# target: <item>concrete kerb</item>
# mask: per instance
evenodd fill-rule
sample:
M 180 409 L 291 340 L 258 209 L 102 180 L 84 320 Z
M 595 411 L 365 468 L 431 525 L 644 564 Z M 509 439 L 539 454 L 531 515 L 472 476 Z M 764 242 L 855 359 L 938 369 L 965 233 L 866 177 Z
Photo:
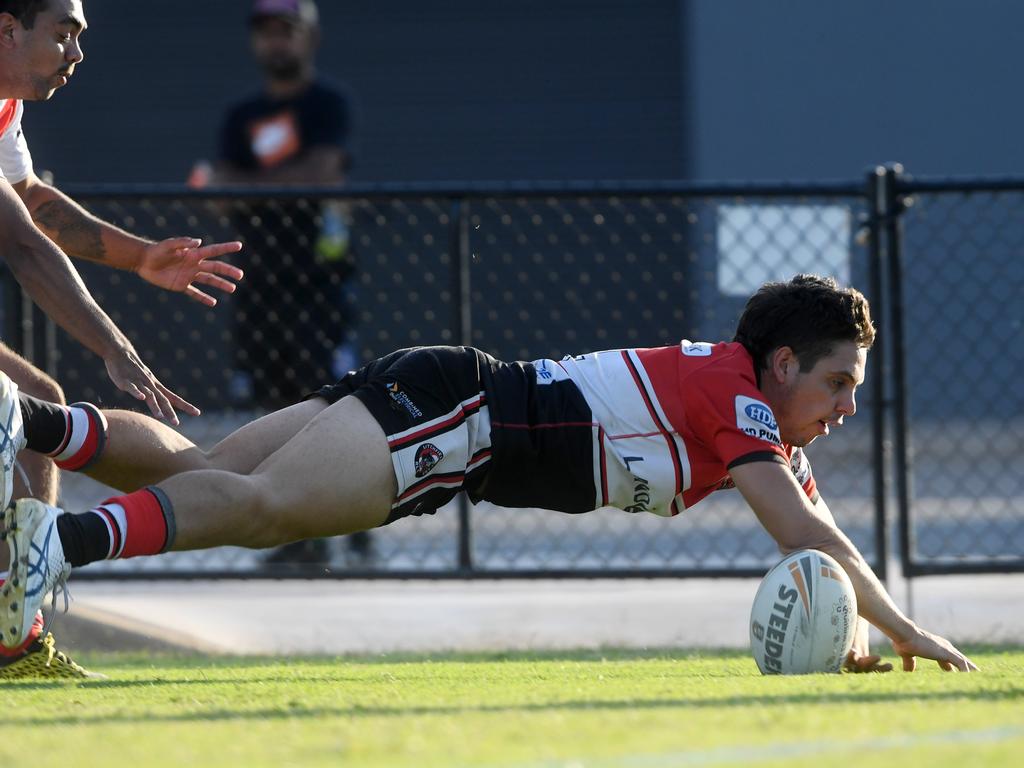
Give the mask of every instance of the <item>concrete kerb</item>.
M 74 650 L 137 650 L 212 654 L 287 655 L 516 650 L 545 649 L 747 647 L 749 607 L 759 581 L 755 580 L 568 580 L 548 581 L 330 581 L 90 582 L 72 586 L 75 598 L 70 615 L 57 619 L 56 631 L 60 644 Z M 1024 614 L 1016 609 L 1024 592 L 1024 575 L 1014 576 L 932 577 L 913 581 L 914 618 L 924 627 L 961 643 L 1024 643 Z M 905 583 L 891 585 L 897 600 L 904 604 L 907 595 Z

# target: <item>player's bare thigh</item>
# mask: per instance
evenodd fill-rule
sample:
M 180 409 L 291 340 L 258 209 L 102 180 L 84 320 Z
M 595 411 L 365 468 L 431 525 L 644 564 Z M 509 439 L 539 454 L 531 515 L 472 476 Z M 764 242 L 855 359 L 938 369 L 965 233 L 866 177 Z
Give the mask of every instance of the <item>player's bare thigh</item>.
M 318 396 L 266 415 L 241 427 L 216 444 L 206 455 L 207 468 L 246 474 L 251 473 L 272 454 L 288 442 L 322 412 L 328 408 L 328 402 Z
M 274 451 L 293 437 L 309 420 L 326 407 L 326 401 L 314 399 L 267 415 L 236 430 L 208 451 L 203 451 L 189 439 L 166 424 L 142 413 L 120 410 L 104 410 L 108 425 L 108 435 L 103 457 L 87 471 L 92 478 L 119 490 L 129 492 L 185 472 L 208 469 L 220 469 L 240 474 L 248 474 Z
M 375 527 L 386 521 L 398 490 L 390 451 L 384 431 L 362 402 L 354 397 L 346 397 L 324 409 L 279 450 L 268 457 L 253 473 L 273 497 L 272 506 L 281 513 L 304 518 L 308 526 L 302 533 L 309 535 L 343 533 Z

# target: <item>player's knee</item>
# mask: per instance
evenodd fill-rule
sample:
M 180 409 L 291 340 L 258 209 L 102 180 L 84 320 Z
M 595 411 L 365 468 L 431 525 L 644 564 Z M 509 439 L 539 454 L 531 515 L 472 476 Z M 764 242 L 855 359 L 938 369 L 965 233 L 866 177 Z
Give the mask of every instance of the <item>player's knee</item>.
M 254 475 L 245 477 L 247 500 L 248 546 L 259 548 L 271 547 L 309 536 L 308 526 L 304 525 L 300 509 L 290 502 L 286 493 L 266 475 Z
M 205 464 L 205 468 L 210 469 L 216 469 L 225 471 L 238 472 L 239 470 L 234 460 L 235 456 L 231 446 L 225 446 L 223 442 L 207 450 L 200 450 L 200 460 Z

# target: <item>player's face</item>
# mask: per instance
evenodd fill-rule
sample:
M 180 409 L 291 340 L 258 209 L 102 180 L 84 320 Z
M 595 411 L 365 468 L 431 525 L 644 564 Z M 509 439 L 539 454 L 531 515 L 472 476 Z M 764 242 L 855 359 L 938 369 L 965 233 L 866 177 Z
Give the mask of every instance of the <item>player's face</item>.
M 270 78 L 281 80 L 289 80 L 299 78 L 312 59 L 314 48 L 314 31 L 309 25 L 293 21 L 286 18 L 268 17 L 255 22 L 251 29 L 251 40 L 253 53 L 259 65 Z
M 47 8 L 37 14 L 31 29 L 25 29 L 19 25 L 17 30 L 20 71 L 18 97 L 29 100 L 46 100 L 59 88 L 66 84 L 73 73 L 75 67 L 84 57 L 79 39 L 87 26 L 81 0 L 49 0 Z
M 803 447 L 818 437 L 828 435 L 831 428 L 842 425 L 844 417 L 853 416 L 856 411 L 855 393 L 858 386 L 863 383 L 867 351 L 850 341 L 837 343 L 831 355 L 820 359 L 809 372 L 800 372 L 797 357 L 786 354 L 787 347 L 777 352 L 772 361 L 773 396 L 770 403 L 779 426 L 781 439 L 787 444 Z

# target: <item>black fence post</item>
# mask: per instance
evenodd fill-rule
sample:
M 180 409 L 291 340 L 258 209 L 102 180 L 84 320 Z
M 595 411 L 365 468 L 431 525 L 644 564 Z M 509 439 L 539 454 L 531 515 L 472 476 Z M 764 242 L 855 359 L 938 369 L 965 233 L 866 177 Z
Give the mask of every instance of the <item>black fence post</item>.
M 874 405 L 872 417 L 872 444 L 873 486 L 875 501 L 875 527 L 876 575 L 883 581 L 887 580 L 889 551 L 887 510 L 889 493 L 886 454 L 886 433 L 887 409 L 885 384 L 887 369 L 885 354 L 887 333 L 885 324 L 881 323 L 881 332 L 877 335 L 872 354 L 875 361 L 871 388 Z M 869 210 L 867 223 L 869 287 L 871 301 L 875 307 L 875 321 L 880 321 L 885 308 L 884 296 L 882 231 L 886 213 L 885 168 L 878 165 L 869 171 L 866 178 L 865 191 Z
M 894 472 L 899 532 L 900 536 L 899 549 L 902 572 L 908 580 L 915 575 L 913 561 L 913 529 L 910 518 L 911 474 L 912 469 L 909 454 L 909 424 L 906 367 L 902 273 L 902 226 L 900 217 L 905 209 L 904 200 L 899 194 L 897 187 L 903 171 L 902 165 L 895 163 L 886 165 L 884 180 L 887 213 L 884 221 L 888 255 L 887 263 L 892 347 L 892 375 Z
M 469 204 L 465 198 L 453 199 L 450 211 L 449 235 L 452 283 L 452 296 L 454 311 L 454 343 L 461 345 L 472 345 L 471 284 L 471 254 L 469 242 Z M 458 518 L 458 570 L 466 572 L 473 571 L 471 514 L 468 498 L 465 493 L 460 493 L 457 500 Z

